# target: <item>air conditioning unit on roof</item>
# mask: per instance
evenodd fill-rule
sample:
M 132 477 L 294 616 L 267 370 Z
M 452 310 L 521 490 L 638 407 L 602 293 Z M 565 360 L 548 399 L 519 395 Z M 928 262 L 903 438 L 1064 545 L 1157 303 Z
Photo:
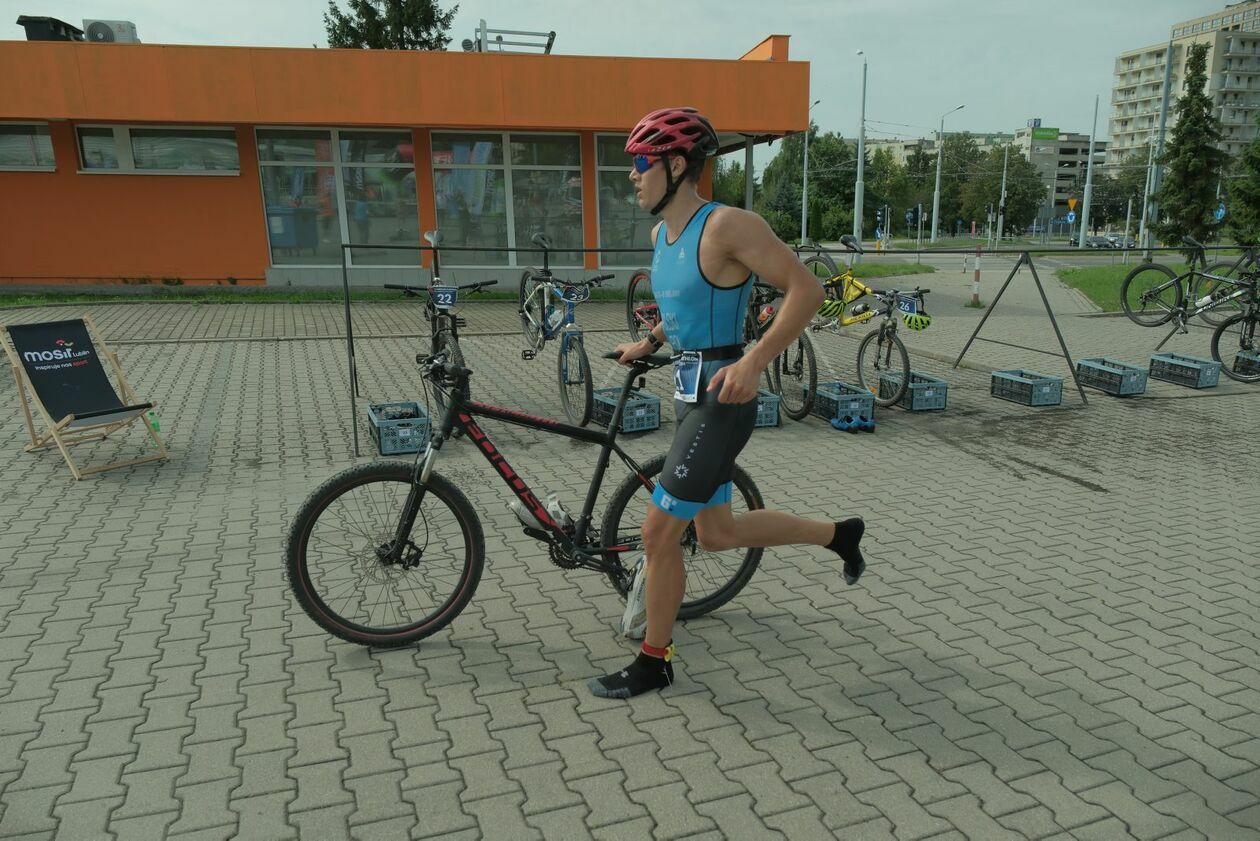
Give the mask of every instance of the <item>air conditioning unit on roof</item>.
M 129 21 L 84 19 L 83 24 L 83 29 L 85 40 L 90 42 L 105 43 L 140 43 L 134 23 Z

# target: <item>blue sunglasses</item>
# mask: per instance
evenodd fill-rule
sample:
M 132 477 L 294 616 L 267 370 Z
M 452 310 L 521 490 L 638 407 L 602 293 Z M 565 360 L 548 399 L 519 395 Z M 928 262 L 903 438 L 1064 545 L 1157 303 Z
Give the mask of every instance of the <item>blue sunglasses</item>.
M 646 155 L 639 154 L 633 156 L 633 166 L 636 172 L 640 174 L 644 174 L 651 169 L 657 159 Z

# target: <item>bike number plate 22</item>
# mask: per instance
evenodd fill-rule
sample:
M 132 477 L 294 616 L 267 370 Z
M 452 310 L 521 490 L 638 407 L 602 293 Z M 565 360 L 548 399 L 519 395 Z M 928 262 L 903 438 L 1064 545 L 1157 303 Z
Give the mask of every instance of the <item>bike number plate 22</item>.
M 918 301 L 916 297 L 912 296 L 898 295 L 896 299 L 896 306 L 899 311 L 905 314 L 912 315 L 917 314 L 918 310 Z
M 458 288 L 453 286 L 438 286 L 430 288 L 430 292 L 434 305 L 440 308 L 448 308 L 452 307 L 456 304 L 458 296 Z
M 674 399 L 688 403 L 693 403 L 697 402 L 702 362 L 702 353 L 689 351 L 681 354 L 675 364 L 675 390 Z

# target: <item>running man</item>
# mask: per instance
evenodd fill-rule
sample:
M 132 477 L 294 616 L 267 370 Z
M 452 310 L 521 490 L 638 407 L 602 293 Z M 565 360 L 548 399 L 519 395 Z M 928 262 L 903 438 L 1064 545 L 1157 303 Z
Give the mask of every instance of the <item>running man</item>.
M 625 150 L 634 157 L 630 174 L 640 206 L 663 220 L 653 228 L 652 286 L 662 321 L 642 341 L 617 346 L 622 365 L 653 352 L 668 342 L 677 358 L 675 373 L 677 430 L 642 528 L 646 560 L 647 633 L 639 655 L 626 669 L 588 682 L 592 693 L 601 697 L 628 698 L 673 684 L 672 631 L 685 590 L 685 573 L 680 538 L 692 520 L 703 551 L 804 544 L 828 547 L 841 557 L 846 583 L 855 584 L 865 568 L 859 545 L 865 525 L 858 517 L 836 523 L 808 520 L 783 512 L 762 509 L 733 517 L 730 504 L 735 460 L 754 430 L 758 385 L 767 366 L 799 336 L 825 298 L 821 284 L 757 214 L 700 199 L 695 188 L 707 158 L 717 152 L 718 139 L 709 121 L 692 107 L 658 109 L 644 117 L 630 134 Z M 743 353 L 744 321 L 754 274 L 786 293 L 772 326 L 748 354 Z

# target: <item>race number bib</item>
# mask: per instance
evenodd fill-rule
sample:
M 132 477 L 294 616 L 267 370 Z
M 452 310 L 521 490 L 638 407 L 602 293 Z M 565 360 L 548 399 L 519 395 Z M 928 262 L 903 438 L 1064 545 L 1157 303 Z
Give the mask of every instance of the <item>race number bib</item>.
M 675 363 L 675 390 L 674 399 L 688 403 L 695 403 L 698 398 L 702 361 L 702 355 L 698 352 L 688 351 L 682 353 Z

